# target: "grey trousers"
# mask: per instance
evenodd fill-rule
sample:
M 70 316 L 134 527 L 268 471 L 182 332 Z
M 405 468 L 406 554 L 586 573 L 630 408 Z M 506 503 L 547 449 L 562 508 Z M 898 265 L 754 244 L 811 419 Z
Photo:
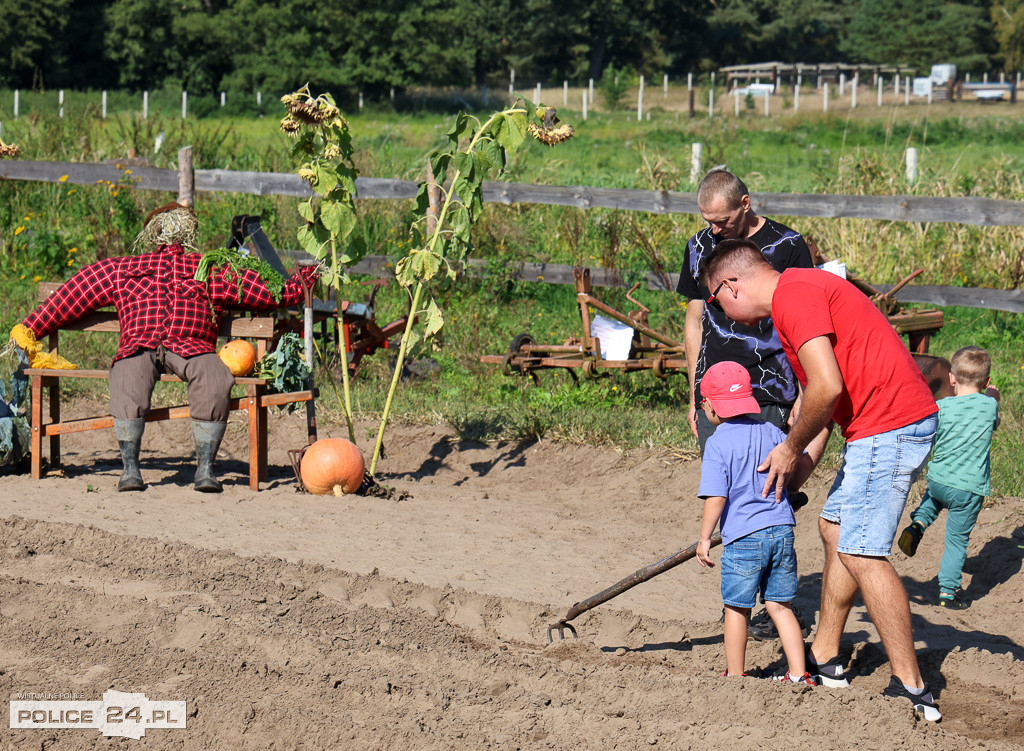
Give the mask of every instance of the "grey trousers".
M 230 392 L 234 379 L 227 367 L 214 352 L 186 358 L 160 348 L 156 350 L 141 350 L 131 356 L 115 361 L 109 373 L 110 413 L 116 419 L 135 419 L 145 417 L 150 408 L 153 389 L 161 374 L 168 373 L 176 375 L 186 382 L 191 418 L 199 421 L 224 422 L 228 420 Z

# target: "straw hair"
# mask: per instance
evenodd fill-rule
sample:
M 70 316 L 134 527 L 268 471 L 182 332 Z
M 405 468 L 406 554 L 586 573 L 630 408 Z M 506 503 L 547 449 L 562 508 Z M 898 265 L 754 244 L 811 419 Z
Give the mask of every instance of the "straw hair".
M 991 362 L 990 356 L 986 350 L 977 346 L 968 346 L 956 351 L 951 360 L 951 371 L 958 382 L 975 388 L 982 389 L 987 385 L 990 376 Z
M 154 250 L 162 246 L 176 244 L 187 250 L 196 250 L 195 241 L 198 223 L 195 213 L 192 209 L 176 203 L 168 203 L 151 212 L 147 217 L 143 228 L 133 243 L 133 251 L 137 253 Z

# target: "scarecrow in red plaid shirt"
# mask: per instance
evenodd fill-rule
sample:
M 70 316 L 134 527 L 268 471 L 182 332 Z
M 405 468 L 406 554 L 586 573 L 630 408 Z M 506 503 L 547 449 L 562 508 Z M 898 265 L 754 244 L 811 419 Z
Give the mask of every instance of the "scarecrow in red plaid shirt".
M 257 271 L 213 267 L 205 281 L 194 279 L 202 254 L 193 251 L 197 221 L 193 210 L 172 202 L 149 214 L 135 249 L 156 247 L 156 251 L 98 261 L 81 269 L 24 320 L 29 340 L 40 339 L 69 322 L 101 307 L 115 305 L 121 330 L 119 346 L 109 373 L 110 408 L 124 467 L 118 491 L 137 491 L 145 488 L 139 466 L 140 446 L 154 386 L 162 373 L 172 373 L 186 381 L 197 459 L 194 488 L 202 492 L 222 492 L 212 466 L 226 429 L 233 376 L 215 352 L 219 318 L 226 305 L 257 310 L 297 304 L 303 300 L 302 278 L 311 285 L 319 272 L 314 268 L 305 268 L 286 281 L 278 302 Z

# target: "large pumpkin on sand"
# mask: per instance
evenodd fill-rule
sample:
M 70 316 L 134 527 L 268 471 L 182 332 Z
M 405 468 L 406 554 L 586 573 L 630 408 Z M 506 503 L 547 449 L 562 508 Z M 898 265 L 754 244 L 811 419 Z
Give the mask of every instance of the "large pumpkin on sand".
M 303 484 L 310 493 L 316 495 L 332 494 L 338 496 L 357 491 L 362 482 L 365 468 L 364 458 L 357 447 L 350 441 L 340 438 L 328 438 L 318 440 L 305 451 L 300 466 L 300 473 Z
M 217 355 L 226 364 L 233 376 L 246 376 L 252 372 L 256 361 L 256 351 L 253 345 L 246 340 L 239 339 L 230 341 L 221 348 Z

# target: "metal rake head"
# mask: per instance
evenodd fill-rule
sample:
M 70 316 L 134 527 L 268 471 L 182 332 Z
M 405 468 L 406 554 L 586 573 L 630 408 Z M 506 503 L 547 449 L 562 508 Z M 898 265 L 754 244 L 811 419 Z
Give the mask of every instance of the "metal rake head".
M 559 634 L 560 640 L 564 640 L 564 633 L 567 628 L 574 638 L 578 638 L 577 632 L 573 626 L 565 621 L 559 621 L 559 622 L 549 625 L 547 629 L 547 640 L 548 644 L 553 643 L 552 633 L 556 630 Z

